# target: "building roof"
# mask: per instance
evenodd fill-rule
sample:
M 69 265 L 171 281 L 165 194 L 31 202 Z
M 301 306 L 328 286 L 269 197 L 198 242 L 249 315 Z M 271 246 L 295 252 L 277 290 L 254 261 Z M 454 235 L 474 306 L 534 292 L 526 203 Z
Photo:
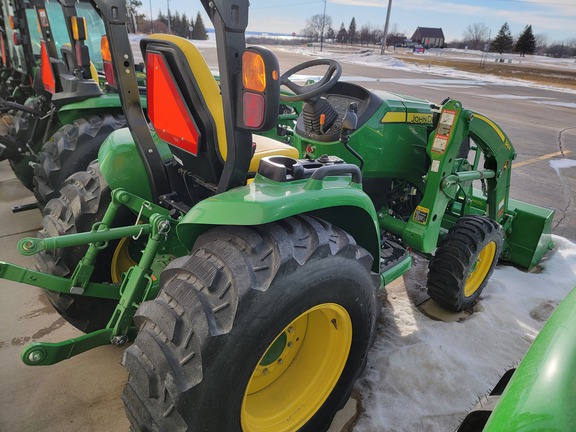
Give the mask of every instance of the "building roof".
M 419 32 L 421 37 L 424 38 L 444 38 L 444 36 L 442 28 L 436 28 L 418 27 L 415 33 L 415 34 Z

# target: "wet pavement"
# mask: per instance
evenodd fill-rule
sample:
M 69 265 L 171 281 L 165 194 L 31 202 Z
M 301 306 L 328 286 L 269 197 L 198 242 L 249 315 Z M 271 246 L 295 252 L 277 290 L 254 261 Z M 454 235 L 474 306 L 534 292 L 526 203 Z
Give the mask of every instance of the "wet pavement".
M 27 367 L 20 359 L 20 352 L 28 343 L 38 341 L 57 342 L 83 334 L 68 323 L 54 310 L 41 289 L 0 279 L 0 386 L 0 431 L 34 432 L 38 431 L 53 432 L 123 432 L 129 430 L 129 423 L 125 415 L 121 395 L 128 376 L 127 372 L 120 364 L 123 350 L 110 346 L 100 347 L 52 366 Z M 22 237 L 35 236 L 41 225 L 41 215 L 38 209 L 12 214 L 12 206 L 35 202 L 33 195 L 14 176 L 8 164 L 5 160 L 0 163 L 0 249 L 0 260 L 34 269 L 34 257 L 24 257 L 17 252 L 16 245 Z M 356 401 L 352 398 L 335 419 L 329 432 L 348 431 L 348 424 L 356 417 Z

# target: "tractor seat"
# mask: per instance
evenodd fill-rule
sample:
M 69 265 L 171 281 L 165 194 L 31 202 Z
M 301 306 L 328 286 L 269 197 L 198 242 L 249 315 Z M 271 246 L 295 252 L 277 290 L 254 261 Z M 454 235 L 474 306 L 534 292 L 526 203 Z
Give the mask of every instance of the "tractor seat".
M 197 167 L 205 170 L 206 163 L 202 164 L 199 159 L 208 158 L 210 164 L 214 165 L 214 153 L 210 147 L 216 149 L 217 162 L 221 165 L 226 161 L 227 147 L 223 105 L 219 86 L 207 65 L 201 53 L 192 42 L 178 36 L 162 34 L 156 34 L 142 40 L 141 45 L 142 51 L 147 64 L 147 70 L 150 74 L 147 54 L 155 50 L 162 52 L 166 59 L 172 74 L 181 94 L 182 101 L 188 108 L 192 118 L 192 123 L 197 127 L 198 141 L 196 152 L 183 152 L 181 147 L 173 142 L 167 141 L 185 167 Z M 298 158 L 300 153 L 295 148 L 275 140 L 262 136 L 253 134 L 252 138 L 255 145 L 255 152 L 251 160 L 249 172 L 253 173 L 257 172 L 260 161 L 263 157 L 274 155 L 280 155 Z M 159 95 L 149 94 L 149 100 Z M 219 169 L 213 169 L 214 174 Z M 217 177 L 211 180 L 217 182 Z

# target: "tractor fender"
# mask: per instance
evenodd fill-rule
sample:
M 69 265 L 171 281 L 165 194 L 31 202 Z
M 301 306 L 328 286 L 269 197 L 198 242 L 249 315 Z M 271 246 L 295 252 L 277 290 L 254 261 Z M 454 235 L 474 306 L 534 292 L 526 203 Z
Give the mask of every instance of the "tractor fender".
M 88 98 L 81 101 L 66 104 L 59 108 L 58 115 L 63 124 L 71 123 L 77 118 L 86 116 L 87 110 L 89 114 L 108 113 L 114 113 L 115 110 L 121 113 L 123 112 L 120 98 L 118 93 L 105 93 L 97 97 Z M 143 109 L 147 110 L 147 98 L 141 94 L 140 99 Z
M 273 222 L 304 213 L 316 216 L 342 228 L 355 238 L 356 242 L 370 253 L 374 259 L 372 270 L 378 274 L 380 257 L 380 235 L 377 215 L 371 200 L 361 189 L 359 185 L 350 181 L 350 177 L 336 177 L 319 180 L 310 179 L 285 182 L 275 182 L 257 174 L 251 183 L 205 199 L 192 208 L 182 219 L 177 227 L 177 234 L 183 244 L 191 247 L 201 234 L 212 227 L 225 225 L 254 226 Z
M 487 432 L 506 431 L 560 431 L 573 430 L 576 423 L 576 412 L 574 408 L 574 383 L 576 379 L 576 340 L 574 336 L 576 329 L 576 289 L 573 289 L 559 305 L 544 326 L 514 373 L 483 430 Z
M 122 128 L 111 133 L 104 141 L 100 148 L 98 155 L 98 160 L 100 169 L 104 178 L 112 190 L 118 188 L 122 188 L 129 192 L 152 202 L 153 200 L 152 191 L 145 166 L 136 147 L 135 143 L 129 128 Z M 151 132 L 159 152 L 163 161 L 171 160 L 172 156 L 168 145 L 159 139 L 153 129 Z

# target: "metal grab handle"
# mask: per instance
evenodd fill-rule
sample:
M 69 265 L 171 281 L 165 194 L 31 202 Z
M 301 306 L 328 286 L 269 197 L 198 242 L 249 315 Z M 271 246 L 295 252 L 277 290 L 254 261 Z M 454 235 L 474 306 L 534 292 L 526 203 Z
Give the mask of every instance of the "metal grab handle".
M 352 175 L 352 182 L 359 184 L 363 183 L 362 182 L 362 175 L 359 167 L 353 164 L 337 164 L 335 165 L 323 166 L 314 171 L 310 178 L 314 180 L 323 180 L 326 176 L 331 176 Z

